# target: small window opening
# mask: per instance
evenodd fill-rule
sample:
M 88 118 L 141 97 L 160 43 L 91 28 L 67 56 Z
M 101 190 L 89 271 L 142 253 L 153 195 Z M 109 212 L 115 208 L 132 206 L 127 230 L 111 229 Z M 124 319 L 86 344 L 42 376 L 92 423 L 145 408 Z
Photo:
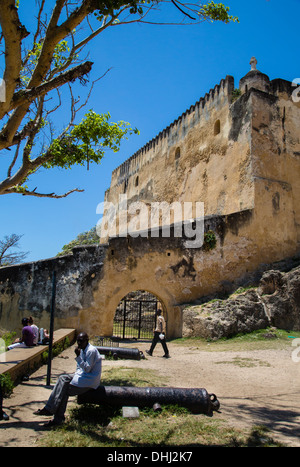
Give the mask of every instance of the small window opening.
M 219 134 L 221 130 L 220 124 L 220 120 L 217 120 L 214 125 L 214 134 L 215 136 Z
M 135 180 L 135 186 L 137 187 L 139 184 L 139 176 L 137 176 Z
M 180 150 L 180 148 L 177 148 L 175 154 L 175 161 L 179 159 L 181 155 Z

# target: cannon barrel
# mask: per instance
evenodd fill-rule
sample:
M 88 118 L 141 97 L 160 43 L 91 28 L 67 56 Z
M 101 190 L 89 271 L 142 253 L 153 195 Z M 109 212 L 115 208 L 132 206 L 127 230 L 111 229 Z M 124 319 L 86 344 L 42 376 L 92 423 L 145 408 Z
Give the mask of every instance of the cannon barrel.
M 152 407 L 156 404 L 173 405 L 179 405 L 188 408 L 191 412 L 205 414 L 211 416 L 213 412 L 218 410 L 220 406 L 219 402 L 215 394 L 210 394 L 203 388 L 190 388 L 142 387 L 128 387 L 106 386 L 101 386 L 95 390 L 92 389 L 78 396 L 77 400 L 79 404 L 91 403 L 92 404 L 105 404 L 115 406 L 125 406 Z
M 130 348 L 112 347 L 100 346 L 96 346 L 100 354 L 105 355 L 109 355 L 113 356 L 114 359 L 121 358 L 125 358 L 139 360 L 142 358 L 145 358 L 143 352 L 136 348 Z

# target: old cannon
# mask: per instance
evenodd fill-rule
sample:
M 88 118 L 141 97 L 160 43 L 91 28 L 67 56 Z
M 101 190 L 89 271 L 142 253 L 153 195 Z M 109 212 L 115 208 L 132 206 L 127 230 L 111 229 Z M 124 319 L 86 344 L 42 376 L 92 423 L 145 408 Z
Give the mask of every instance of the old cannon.
M 212 416 L 213 412 L 218 410 L 220 406 L 219 402 L 215 394 L 209 394 L 204 388 L 187 388 L 145 387 L 127 387 L 105 386 L 101 386 L 95 390 L 92 389 L 83 394 L 79 395 L 77 399 L 79 405 L 85 403 L 116 406 L 154 407 L 156 404 L 171 405 L 179 405 L 187 408 L 193 413 L 199 413 Z
M 121 358 L 138 360 L 143 359 L 145 358 L 143 352 L 136 348 L 128 348 L 112 347 L 100 346 L 96 346 L 100 354 L 104 355 L 111 356 L 115 359 Z

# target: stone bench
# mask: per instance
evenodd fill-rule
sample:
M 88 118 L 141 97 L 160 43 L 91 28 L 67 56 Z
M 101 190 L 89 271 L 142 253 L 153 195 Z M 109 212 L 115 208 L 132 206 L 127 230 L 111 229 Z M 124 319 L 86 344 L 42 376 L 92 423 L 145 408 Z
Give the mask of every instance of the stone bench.
M 0 355 L 0 375 L 9 374 L 14 383 L 18 382 L 23 376 L 31 373 L 37 369 L 42 363 L 42 353 L 48 350 L 48 345 L 37 345 L 37 346 L 26 348 L 14 348 Z M 53 346 L 60 343 L 64 343 L 67 338 L 71 344 L 75 341 L 76 333 L 76 329 L 67 329 L 62 328 L 53 332 Z

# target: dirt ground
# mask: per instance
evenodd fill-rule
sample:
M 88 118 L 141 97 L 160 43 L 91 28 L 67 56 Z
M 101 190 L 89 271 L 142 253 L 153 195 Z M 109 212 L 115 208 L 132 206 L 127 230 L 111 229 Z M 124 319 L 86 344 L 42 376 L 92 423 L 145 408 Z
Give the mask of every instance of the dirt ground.
M 163 353 L 160 344 L 156 348 L 152 358 L 145 353 L 150 344 L 140 342 L 121 346 L 138 347 L 147 358 L 139 361 L 131 360 L 103 360 L 103 367 L 133 367 L 154 370 L 159 374 L 163 385 L 178 387 L 194 387 L 205 388 L 210 393 L 215 393 L 220 403 L 220 412 L 214 412 L 213 418 L 225 420 L 230 426 L 238 428 L 249 428 L 254 425 L 262 424 L 269 428 L 274 439 L 292 447 L 300 447 L 300 394 L 299 387 L 300 363 L 293 362 L 292 353 L 295 349 L 289 342 L 284 349 L 275 349 L 248 351 L 243 350 L 235 351 L 210 350 L 209 343 L 206 349 L 169 343 L 170 359 L 162 358 Z M 42 407 L 50 395 L 51 387 L 46 387 L 47 366 L 43 366 L 32 375 L 29 380 L 17 386 L 10 398 L 4 400 L 4 408 L 9 417 L 9 421 L 0 421 L 0 447 L 20 447 L 37 446 L 38 438 L 44 434 L 43 425 L 47 419 L 33 415 L 34 411 Z M 75 371 L 74 345 L 54 359 L 52 365 L 52 383 L 61 373 L 71 373 Z M 69 404 L 76 403 L 75 398 L 71 398 Z

